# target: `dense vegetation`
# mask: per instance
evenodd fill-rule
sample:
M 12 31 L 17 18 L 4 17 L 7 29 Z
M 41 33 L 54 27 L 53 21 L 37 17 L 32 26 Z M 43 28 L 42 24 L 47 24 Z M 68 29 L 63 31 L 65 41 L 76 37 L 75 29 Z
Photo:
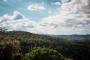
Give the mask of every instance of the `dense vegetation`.
M 81 44 L 90 45 L 90 39 L 86 39 L 84 40 L 69 40 L 72 42 L 77 44 Z
M 32 51 L 27 55 L 22 59 L 24 60 L 61 60 L 61 54 L 59 53 L 55 50 L 43 48 L 39 49 L 37 49 Z
M 89 42 L 90 44 L 90 39 L 84 40 L 68 40 L 61 38 L 51 37 L 53 36 L 40 35 L 36 34 L 23 31 L 10 31 L 6 33 L 6 36 L 9 36 L 10 40 L 16 40 L 20 41 L 20 46 L 21 50 L 19 52 L 22 56 L 21 55 L 21 59 L 27 54 L 28 54 L 33 50 L 35 50 L 41 48 L 47 48 L 51 49 L 56 50 L 60 53 L 65 57 L 67 58 L 71 58 L 75 60 L 90 60 L 90 46 Z M 16 60 L 18 59 L 17 57 Z
M 15 54 L 19 52 L 20 48 L 19 43 L 20 45 L 20 42 L 15 40 L 9 40 L 11 39 L 7 36 L 5 36 L 6 30 L 7 29 L 4 29 L 0 28 L 0 60 L 12 60 L 13 59 Z

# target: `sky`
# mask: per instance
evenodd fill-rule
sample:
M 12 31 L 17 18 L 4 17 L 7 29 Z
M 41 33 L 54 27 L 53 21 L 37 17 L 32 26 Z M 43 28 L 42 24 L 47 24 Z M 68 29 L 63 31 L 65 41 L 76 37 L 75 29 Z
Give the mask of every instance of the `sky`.
M 90 34 L 90 0 L 0 0 L 0 27 L 8 29 L 8 31 L 18 30 L 32 32 L 30 33 L 45 34 L 62 35 L 81 34 Z

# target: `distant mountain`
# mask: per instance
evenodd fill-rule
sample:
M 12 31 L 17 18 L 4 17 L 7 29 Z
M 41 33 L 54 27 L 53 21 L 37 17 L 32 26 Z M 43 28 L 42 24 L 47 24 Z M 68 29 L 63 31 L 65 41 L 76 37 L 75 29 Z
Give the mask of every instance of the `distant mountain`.
M 80 35 L 75 34 L 71 35 L 49 35 L 53 37 L 63 38 L 69 40 L 73 40 L 71 39 L 75 40 L 79 40 L 90 39 L 90 34 L 84 35 Z

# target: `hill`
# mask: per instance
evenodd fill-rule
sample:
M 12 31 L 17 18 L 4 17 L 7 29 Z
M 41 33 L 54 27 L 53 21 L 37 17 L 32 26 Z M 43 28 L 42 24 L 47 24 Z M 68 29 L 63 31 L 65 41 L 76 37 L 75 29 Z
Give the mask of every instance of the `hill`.
M 90 43 L 90 39 L 86 40 L 81 40 L 79 41 L 74 40 L 76 41 L 72 40 L 68 40 L 61 38 L 54 37 L 45 35 L 41 35 L 37 34 L 24 31 L 10 31 L 6 33 L 6 36 L 10 36 L 10 39 L 13 40 L 19 40 L 20 42 L 20 46 L 21 50 L 18 52 L 24 55 L 23 56 L 26 54 L 27 54 L 33 50 L 40 48 L 47 48 L 56 50 L 60 53 L 66 58 L 71 58 L 75 60 L 89 60 L 90 59 L 89 55 L 90 57 L 90 47 L 89 43 L 87 44 L 86 42 L 89 41 Z M 82 41 L 86 43 L 81 44 L 83 43 L 80 43 L 81 42 L 82 42 Z M 77 42 L 78 42 L 79 42 L 78 44 Z

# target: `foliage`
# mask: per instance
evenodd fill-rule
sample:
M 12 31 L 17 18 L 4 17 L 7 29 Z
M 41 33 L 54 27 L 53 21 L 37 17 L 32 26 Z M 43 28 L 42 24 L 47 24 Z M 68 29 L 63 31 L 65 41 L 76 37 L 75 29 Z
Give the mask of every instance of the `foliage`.
M 19 43 L 20 45 L 20 42 L 16 40 L 11 41 L 9 37 L 7 36 L 5 36 L 6 30 L 7 29 L 2 28 L 4 29 L 0 28 L 0 60 L 12 60 L 14 54 L 18 52 L 19 52 L 20 48 Z
M 86 39 L 84 40 L 69 40 L 72 42 L 77 44 L 81 44 L 90 45 L 90 39 Z
M 55 50 L 48 49 L 44 48 L 40 48 L 42 49 L 37 49 L 30 52 L 31 53 L 27 55 L 22 59 L 25 60 L 61 60 L 61 54 L 59 53 Z

